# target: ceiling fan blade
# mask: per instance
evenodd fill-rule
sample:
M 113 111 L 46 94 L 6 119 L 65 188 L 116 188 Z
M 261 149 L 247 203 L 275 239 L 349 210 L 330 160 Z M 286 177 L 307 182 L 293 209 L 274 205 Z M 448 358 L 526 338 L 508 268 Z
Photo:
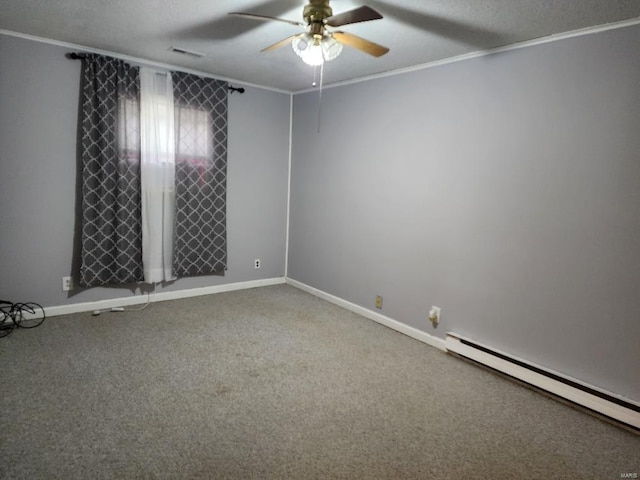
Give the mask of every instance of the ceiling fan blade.
M 326 24 L 333 27 L 337 27 L 345 25 L 373 20 L 381 19 L 384 17 L 375 10 L 367 6 L 364 6 L 335 15 L 334 15 L 326 19 Z
M 434 13 L 429 13 L 425 11 L 419 11 L 419 7 L 410 8 L 392 5 L 392 3 L 402 3 L 407 4 L 412 2 L 390 2 L 385 0 L 367 0 L 367 3 L 384 11 L 386 16 L 391 17 L 402 23 L 415 28 L 477 48 L 484 49 L 502 45 L 509 43 L 507 31 L 496 28 L 485 28 L 472 19 L 465 21 L 447 17 Z M 413 2 L 416 5 L 421 2 Z
M 243 17 L 261 21 L 277 21 L 290 24 L 296 26 L 307 26 L 304 23 L 296 21 L 273 17 L 241 12 L 231 12 L 227 14 L 230 15 L 239 16 Z
M 389 50 L 389 48 L 382 46 L 365 39 L 349 33 L 339 31 L 332 33 L 333 37 L 339 42 L 343 44 L 360 50 L 372 56 L 379 57 L 386 54 Z
M 291 42 L 294 38 L 300 35 L 301 34 L 297 34 L 286 38 L 276 43 L 261 50 L 261 52 L 273 51 L 274 50 L 284 46 Z

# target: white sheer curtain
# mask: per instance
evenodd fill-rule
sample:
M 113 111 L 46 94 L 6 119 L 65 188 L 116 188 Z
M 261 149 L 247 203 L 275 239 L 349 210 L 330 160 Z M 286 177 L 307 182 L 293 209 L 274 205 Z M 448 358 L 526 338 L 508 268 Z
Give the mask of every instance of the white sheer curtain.
M 170 72 L 160 72 L 142 67 L 140 71 L 141 163 L 142 209 L 142 248 L 144 279 L 145 283 L 155 283 L 175 279 L 172 268 L 173 256 L 175 205 L 175 139 L 173 90 Z

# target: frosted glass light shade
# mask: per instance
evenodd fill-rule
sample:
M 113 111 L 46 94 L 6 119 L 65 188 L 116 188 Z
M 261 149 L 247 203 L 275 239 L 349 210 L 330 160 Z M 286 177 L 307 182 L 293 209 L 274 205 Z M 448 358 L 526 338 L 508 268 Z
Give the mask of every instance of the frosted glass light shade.
M 322 37 L 315 37 L 310 33 L 303 33 L 294 39 L 292 43 L 292 47 L 295 53 L 307 64 L 313 66 L 317 66 L 322 64 L 326 61 L 334 60 L 342 51 L 342 45 L 338 42 L 330 35 L 326 34 Z
M 337 41 L 330 35 L 326 35 L 321 44 L 323 55 L 324 61 L 330 61 L 338 57 L 342 51 L 343 47 L 342 44 Z

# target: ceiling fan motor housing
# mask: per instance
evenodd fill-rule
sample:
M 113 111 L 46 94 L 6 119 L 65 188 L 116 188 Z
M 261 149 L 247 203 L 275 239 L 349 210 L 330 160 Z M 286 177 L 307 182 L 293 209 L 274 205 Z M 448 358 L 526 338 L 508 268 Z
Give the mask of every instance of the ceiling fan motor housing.
M 310 27 L 310 33 L 313 35 L 318 35 L 322 36 L 324 32 L 324 21 L 333 15 L 333 12 L 328 0 L 310 0 L 309 4 L 304 7 L 303 13 L 303 17 Z

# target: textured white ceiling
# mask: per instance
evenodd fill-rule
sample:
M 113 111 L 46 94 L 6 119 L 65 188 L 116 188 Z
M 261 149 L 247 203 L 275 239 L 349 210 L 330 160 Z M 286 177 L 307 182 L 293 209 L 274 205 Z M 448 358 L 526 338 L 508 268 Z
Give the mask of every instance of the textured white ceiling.
M 230 10 L 300 20 L 304 1 L 286 0 L 243 0 L 220 2 L 212 0 L 37 0 L 0 0 L 0 30 L 32 35 L 206 73 L 223 78 L 293 92 L 310 89 L 314 70 L 302 62 L 288 46 L 266 54 L 258 52 L 263 48 L 300 31 L 300 27 L 278 22 L 263 22 L 226 15 Z M 325 84 L 360 78 L 569 31 L 625 20 L 640 18 L 640 0 L 361 0 L 335 0 L 330 3 L 335 14 L 363 5 L 371 6 L 383 15 L 385 19 L 341 27 L 346 31 L 391 48 L 386 56 L 375 58 L 346 47 L 340 57 L 325 66 Z M 169 51 L 172 46 L 203 53 L 205 58 L 195 59 Z

